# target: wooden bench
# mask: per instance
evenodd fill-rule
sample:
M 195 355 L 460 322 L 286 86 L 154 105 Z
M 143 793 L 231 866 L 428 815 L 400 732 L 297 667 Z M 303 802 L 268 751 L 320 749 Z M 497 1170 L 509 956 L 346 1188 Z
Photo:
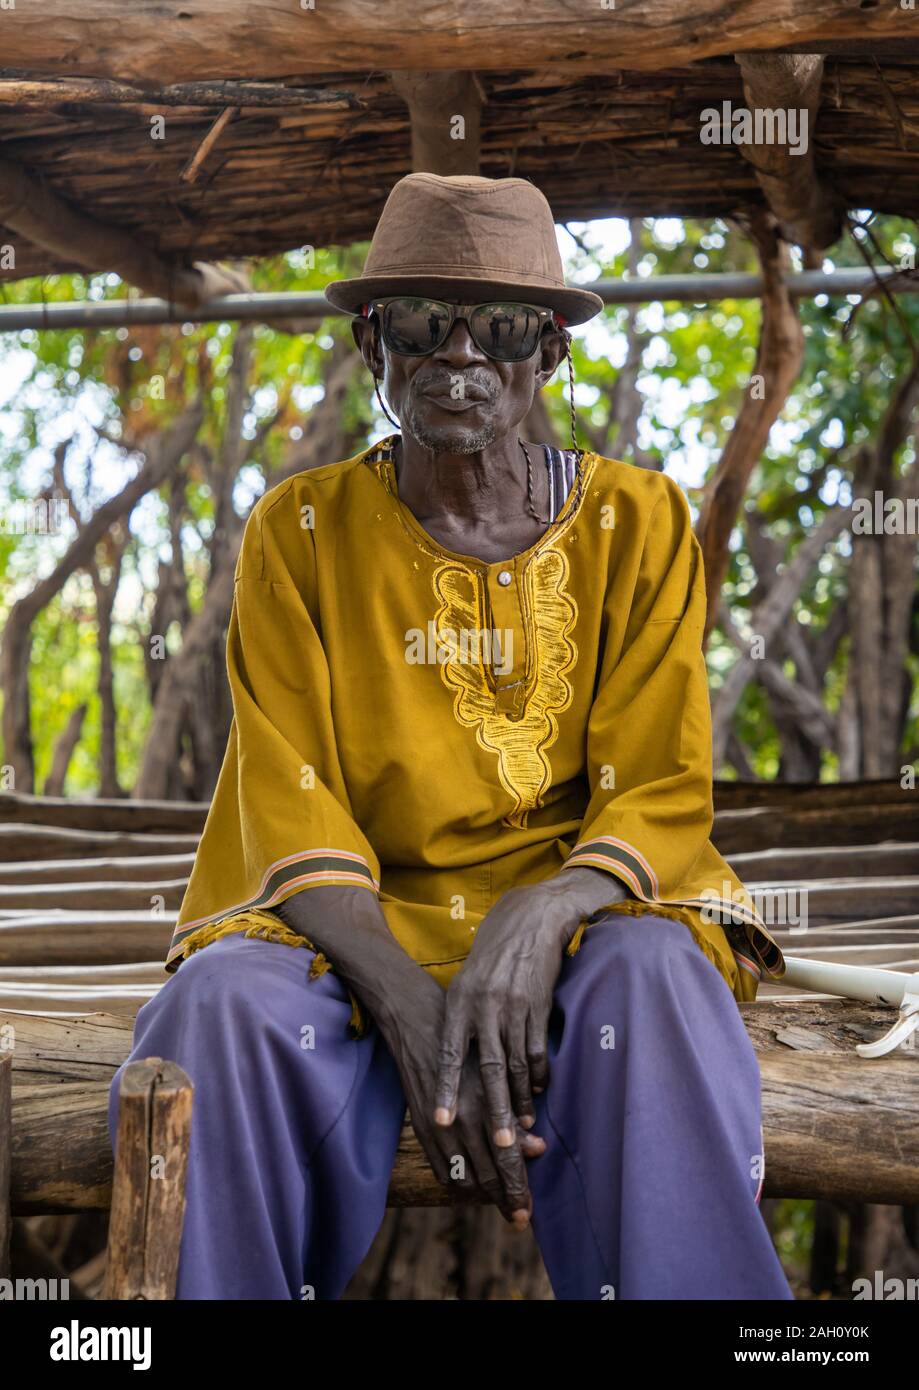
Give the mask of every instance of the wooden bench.
M 135 1009 L 166 981 L 162 963 L 207 808 L 166 803 L 77 802 L 0 795 L 0 854 L 20 856 L 0 865 L 0 1059 L 10 1059 L 0 1069 L 0 1275 L 11 1216 L 111 1210 L 107 1291 L 113 1297 L 171 1297 L 174 1289 L 189 1121 L 194 1106 L 190 1084 L 169 1058 L 135 1063 L 121 1096 L 125 1137 L 114 1174 L 107 1125 L 108 1091 L 114 1072 L 128 1054 Z M 797 996 L 768 982 L 742 1014 L 759 1057 L 762 1075 L 767 1195 L 900 1204 L 919 1203 L 919 1050 L 866 1063 L 853 1052 L 854 1043 L 879 1036 L 890 1024 L 890 1011 L 845 1002 Z M 885 783 L 823 788 L 719 787 L 714 838 L 747 884 L 808 891 L 808 932 L 774 929 L 780 944 L 794 954 L 919 970 L 919 816 L 913 794 Z M 388 1202 L 394 1206 L 444 1206 L 452 1197 L 438 1186 L 411 1131 L 406 1125 L 392 1176 Z M 168 1182 L 150 1181 L 149 1158 L 166 1153 Z
M 115 1070 L 130 1052 L 131 1018 L 99 1013 L 80 1019 L 1 1011 L 0 1047 L 12 1048 L 11 1103 L 6 1110 L 0 1098 L 0 1177 L 8 1172 L 7 1225 L 11 1216 L 111 1209 L 109 1297 L 172 1297 L 181 1225 L 174 1213 L 181 1210 L 192 1098 L 192 1085 L 174 1063 L 157 1059 L 132 1063 L 121 1114 L 125 1143 L 119 1143 L 119 1173 L 114 1173 L 107 1123 L 109 1087 Z M 902 1052 L 868 1063 L 853 1053 L 854 1043 L 875 1037 L 889 1025 L 889 1011 L 846 1001 L 773 1001 L 742 1005 L 742 1013 L 759 1058 L 762 1076 L 766 1195 L 905 1204 L 919 1203 L 919 1054 Z M 406 1123 L 392 1176 L 389 1205 L 446 1205 L 452 1198 L 435 1180 L 411 1129 Z M 152 1155 L 165 1156 L 163 1183 L 149 1178 Z

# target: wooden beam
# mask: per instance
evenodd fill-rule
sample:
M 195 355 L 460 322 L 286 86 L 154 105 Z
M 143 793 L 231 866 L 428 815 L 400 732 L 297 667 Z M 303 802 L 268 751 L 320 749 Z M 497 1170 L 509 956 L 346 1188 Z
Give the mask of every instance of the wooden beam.
M 819 106 L 824 64 L 823 56 L 750 53 L 735 54 L 742 73 L 746 106 L 753 113 L 766 111 L 786 115 L 792 111 L 800 112 L 806 124 L 806 150 L 794 155 L 790 143 L 753 143 L 741 146 L 743 155 L 755 167 L 757 179 L 785 239 L 807 250 L 821 250 L 833 244 L 842 234 L 844 206 L 834 191 L 821 182 L 816 165 L 814 133 Z
M 196 306 L 218 294 L 246 292 L 249 283 L 238 272 L 198 262 L 193 266 L 173 265 L 125 229 L 98 222 L 55 193 L 46 183 L 10 160 L 0 159 L 0 224 L 33 244 L 47 249 L 94 272 L 102 269 L 116 273 L 126 282 L 169 301 Z
M 762 1070 L 767 1195 L 901 1203 L 919 1203 L 919 1071 L 914 1058 L 902 1052 L 868 1062 L 853 1053 L 853 1043 L 878 1036 L 889 1027 L 893 1012 L 849 1001 L 770 1001 L 741 1006 Z M 102 1209 L 111 1201 L 112 1161 L 106 1117 L 109 1083 L 131 1044 L 131 1020 L 103 1014 L 77 1020 L 0 1012 L 0 1023 L 15 1026 L 17 1043 L 14 1055 L 12 1203 L 15 1214 Z M 444 1205 L 446 1199 L 408 1125 L 403 1132 L 389 1194 L 389 1205 Z
M 37 79 L 25 73 L 0 77 L 0 105 L 53 107 L 63 104 L 100 105 L 146 105 L 155 109 L 234 106 L 249 109 L 298 108 L 321 105 L 360 109 L 367 104 L 351 92 L 322 87 L 315 88 L 289 86 L 285 84 L 249 83 L 228 81 L 198 82 L 146 88 L 122 82 L 103 79 L 62 76 L 49 79 Z
M 479 173 L 481 112 L 483 101 L 481 85 L 471 72 L 428 72 L 396 71 L 389 74 L 394 91 L 407 103 L 410 115 L 412 163 L 412 172 L 429 172 L 444 176 Z
M 185 1189 L 192 1110 L 192 1085 L 185 1072 L 173 1062 L 153 1058 L 132 1062 L 123 1073 L 120 1084 L 116 1155 L 108 1241 L 108 1255 L 103 1298 L 121 1300 L 167 1300 L 175 1297 L 179 1250 L 185 1207 Z
M 719 54 L 853 40 L 869 55 L 874 40 L 897 39 L 915 43 L 915 14 L 894 4 L 862 8 L 845 0 L 749 0 L 741 7 L 729 0 L 658 0 L 651 19 L 646 5 L 604 9 L 594 0 L 569 0 L 562 8 L 553 0 L 468 0 L 461 6 L 417 5 L 407 0 L 341 0 L 279 6 L 275 0 L 225 0 L 220 4 L 170 0 L 126 6 L 122 0 L 44 0 L 40 6 L 21 4 L 3 13 L 4 65 L 40 75 L 84 75 L 158 84 L 192 81 L 271 79 L 309 73 L 404 69 L 566 68 L 583 71 L 672 68 Z

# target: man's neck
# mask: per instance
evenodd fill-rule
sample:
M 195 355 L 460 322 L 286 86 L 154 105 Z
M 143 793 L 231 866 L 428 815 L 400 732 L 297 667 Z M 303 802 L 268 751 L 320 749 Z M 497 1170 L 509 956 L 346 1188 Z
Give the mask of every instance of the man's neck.
M 430 536 L 450 551 L 492 563 L 506 560 L 529 549 L 544 533 L 549 522 L 549 485 L 542 446 L 526 443 L 532 464 L 533 496 L 537 518 L 532 515 L 527 502 L 527 462 L 516 436 L 476 454 L 432 453 L 404 434 L 396 448 L 396 466 L 399 496 Z
M 525 455 L 515 432 L 475 453 L 461 454 L 428 450 L 410 435 L 401 435 L 396 450 L 396 466 L 400 498 L 421 521 L 438 520 L 452 525 L 478 527 L 527 510 L 527 468 Z M 537 508 L 545 501 L 541 446 L 528 444 L 534 475 L 533 482 Z

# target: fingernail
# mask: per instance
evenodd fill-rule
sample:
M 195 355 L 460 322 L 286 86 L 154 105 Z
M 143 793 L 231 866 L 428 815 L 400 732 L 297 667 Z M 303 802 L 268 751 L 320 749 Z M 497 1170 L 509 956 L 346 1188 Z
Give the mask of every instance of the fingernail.
M 451 1122 L 451 1112 L 447 1109 L 443 1107 L 438 1107 L 435 1111 L 435 1122 L 441 1125 L 448 1126 Z
M 520 1123 L 522 1127 L 528 1130 L 532 1128 L 536 1122 L 533 1116 L 526 1115 L 520 1118 Z
M 540 1094 L 544 1092 L 545 1088 L 541 1086 L 534 1086 L 533 1088 L 534 1094 Z
M 511 1147 L 514 1141 L 513 1135 L 510 1129 L 502 1128 L 495 1133 L 495 1141 L 498 1146 L 505 1147 Z

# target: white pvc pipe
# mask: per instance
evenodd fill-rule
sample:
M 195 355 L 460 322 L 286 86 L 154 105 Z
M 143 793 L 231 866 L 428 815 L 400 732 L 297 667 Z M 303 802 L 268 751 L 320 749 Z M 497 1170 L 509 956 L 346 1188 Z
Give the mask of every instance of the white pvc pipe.
M 785 956 L 786 972 L 781 978 L 781 983 L 817 993 L 838 995 L 875 1004 L 900 1007 L 907 993 L 915 995 L 919 992 L 919 972 L 911 974 L 871 967 L 854 966 L 806 959 L 793 956 Z

